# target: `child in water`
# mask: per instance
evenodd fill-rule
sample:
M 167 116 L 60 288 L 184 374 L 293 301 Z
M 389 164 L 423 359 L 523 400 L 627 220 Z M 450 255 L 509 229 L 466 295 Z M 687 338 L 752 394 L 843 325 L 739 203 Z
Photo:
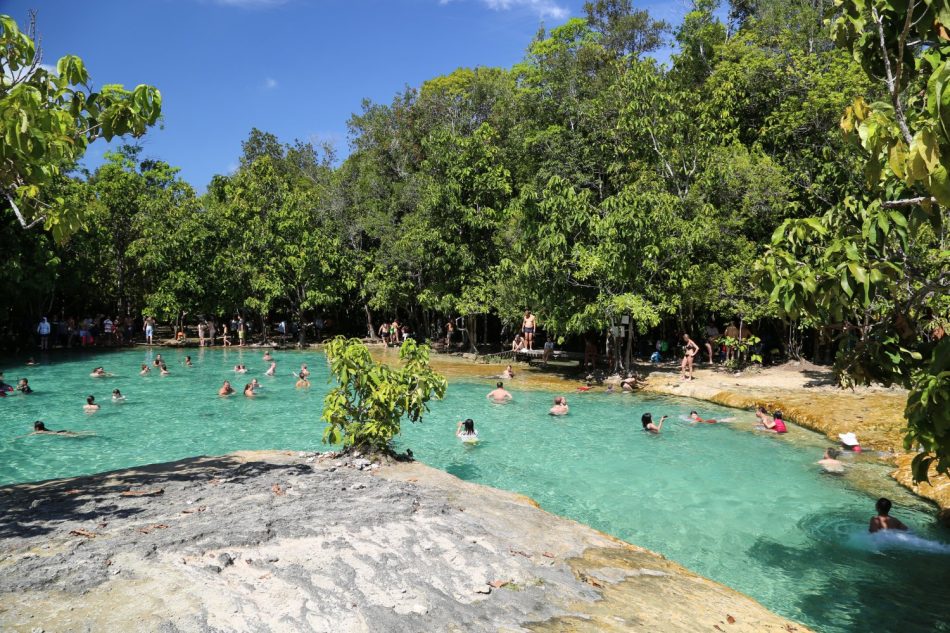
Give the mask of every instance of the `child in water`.
M 125 402 L 125 397 L 121 393 L 119 389 L 114 389 L 112 393 L 112 401 L 116 403 Z

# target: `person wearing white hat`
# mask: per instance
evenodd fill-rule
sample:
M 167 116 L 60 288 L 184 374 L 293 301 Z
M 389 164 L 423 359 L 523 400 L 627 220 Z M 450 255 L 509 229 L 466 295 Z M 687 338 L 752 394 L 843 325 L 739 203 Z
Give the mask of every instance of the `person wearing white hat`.
M 858 440 L 853 432 L 839 434 L 839 438 L 843 447 L 847 450 L 854 452 L 861 452 L 861 448 Z

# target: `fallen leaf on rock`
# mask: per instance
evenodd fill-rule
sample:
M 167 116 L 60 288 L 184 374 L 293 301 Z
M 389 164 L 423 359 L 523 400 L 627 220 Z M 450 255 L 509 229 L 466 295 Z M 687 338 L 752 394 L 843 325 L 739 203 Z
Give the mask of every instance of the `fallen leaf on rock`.
M 147 534 L 155 530 L 162 529 L 167 529 L 169 526 L 165 524 L 156 524 L 144 527 L 137 530 L 143 534 Z
M 487 583 L 492 587 L 497 589 L 505 586 L 511 583 L 507 580 L 494 580 Z
M 280 485 L 276 483 L 272 485 L 272 490 L 276 496 L 282 496 L 286 493 L 285 492 L 281 487 Z
M 557 556 L 556 555 L 550 552 L 544 552 L 543 551 L 542 556 L 549 558 L 554 558 Z
M 83 492 L 79 489 L 69 489 L 71 490 L 67 490 L 62 494 L 69 495 L 73 495 L 80 494 Z
M 730 624 L 735 624 L 736 620 L 733 616 L 727 614 L 727 622 Z
M 94 538 L 98 535 L 96 533 L 83 529 L 76 529 L 69 532 L 70 535 L 81 536 L 88 538 Z
M 530 558 L 530 555 L 528 553 L 518 550 L 510 549 L 509 552 L 513 555 L 520 555 L 527 558 Z
M 604 584 L 596 579 L 586 575 L 587 574 L 582 574 L 580 577 L 582 581 L 583 581 L 597 588 L 603 588 Z
M 184 514 L 189 514 L 199 512 L 203 512 L 206 510 L 206 506 L 200 506 L 194 509 L 187 509 L 182 511 L 181 513 Z
M 132 497 L 156 496 L 164 494 L 164 488 L 158 488 L 156 489 L 133 490 L 131 489 L 127 490 L 120 493 L 121 496 Z

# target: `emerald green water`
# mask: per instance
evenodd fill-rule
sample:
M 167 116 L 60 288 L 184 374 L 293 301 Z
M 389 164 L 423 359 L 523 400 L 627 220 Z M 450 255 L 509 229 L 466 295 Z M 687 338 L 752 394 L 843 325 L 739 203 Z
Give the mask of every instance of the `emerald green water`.
M 417 459 L 466 479 L 530 495 L 546 509 L 659 552 L 704 575 L 749 594 L 774 611 L 824 632 L 893 631 L 911 632 L 950 631 L 950 537 L 933 523 L 933 510 L 894 486 L 871 460 L 854 463 L 846 477 L 822 475 L 815 464 L 826 441 L 795 426 L 785 438 L 753 431 L 751 415 L 689 400 L 599 393 L 568 393 L 571 415 L 555 419 L 547 415 L 554 392 L 520 389 L 518 379 L 507 383 L 515 398 L 511 404 L 495 405 L 485 399 L 493 379 L 452 379 L 446 399 L 434 405 L 424 423 L 406 426 L 398 446 L 411 447 Z M 204 454 L 219 454 L 241 449 L 323 450 L 320 411 L 327 375 L 322 354 L 277 352 L 278 376 L 267 378 L 260 350 L 190 350 L 195 367 L 182 367 L 183 351 L 161 350 L 173 375 L 139 377 L 137 368 L 153 354 L 142 350 L 63 357 L 36 367 L 5 364 L 6 382 L 27 376 L 36 394 L 0 399 L 0 484 L 77 475 Z M 914 529 L 913 537 L 870 537 L 865 531 L 877 494 L 895 500 L 895 515 Z M 94 431 L 92 437 L 27 436 L 35 419 L 43 419 L 49 428 Z M 478 445 L 463 445 L 453 436 L 457 419 L 473 417 L 481 437 Z M 671 415 L 659 437 L 642 433 L 638 419 L 644 411 Z M 678 418 L 695 408 L 705 417 L 737 416 L 733 423 L 693 427 Z M 297 391 L 290 373 L 306 361 L 312 372 L 313 389 Z M 264 385 L 260 397 L 244 398 L 239 389 L 254 376 Z M 227 399 L 215 395 L 223 380 L 230 379 L 239 393 Z M 90 416 L 82 411 L 87 394 L 94 394 L 103 408 Z M 89 373 L 97 364 L 118 375 L 113 378 L 90 378 Z M 126 403 L 114 406 L 109 397 L 115 387 L 128 397 Z M 231 370 L 240 361 L 251 370 L 241 377 Z

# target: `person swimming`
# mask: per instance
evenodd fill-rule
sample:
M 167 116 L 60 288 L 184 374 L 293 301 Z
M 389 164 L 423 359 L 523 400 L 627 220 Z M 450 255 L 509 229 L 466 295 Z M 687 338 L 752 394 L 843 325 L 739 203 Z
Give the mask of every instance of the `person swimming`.
M 260 389 L 261 389 L 261 385 L 258 380 L 257 378 L 253 378 L 250 384 L 255 393 Z
M 641 415 L 641 422 L 644 431 L 656 434 L 660 434 L 664 421 L 669 417 L 666 415 L 662 416 L 658 424 L 654 424 L 652 418 L 652 414 L 648 412 Z
M 273 361 L 273 357 L 270 352 L 271 351 L 265 351 L 264 355 L 263 356 L 263 361 L 266 362 L 271 362 Z
M 157 354 L 154 360 L 153 361 L 153 366 L 158 367 L 160 367 L 163 361 L 162 358 L 161 354 Z
M 242 374 L 247 373 L 248 370 L 245 364 L 239 364 L 234 367 L 234 372 Z
M 704 419 L 698 415 L 698 414 L 695 410 L 690 412 L 689 419 L 692 424 L 699 423 L 714 424 L 718 421 L 714 419 Z
M 470 418 L 457 423 L 456 436 L 464 442 L 470 442 L 477 441 L 478 433 L 474 427 L 474 421 Z
M 170 371 L 169 373 L 166 363 L 162 363 L 160 369 L 160 375 L 165 376 L 166 376 L 170 375 Z
M 514 378 L 514 372 L 511 364 L 510 363 L 502 373 L 501 377 L 509 380 Z
M 276 373 L 276 369 L 277 365 L 276 362 L 271 362 L 271 364 L 267 371 L 266 370 L 265 375 L 270 376 L 274 376 Z
M 310 381 L 305 377 L 301 375 L 298 379 L 295 384 L 295 388 L 309 388 L 311 385 Z
M 107 377 L 113 375 L 104 371 L 104 367 L 96 367 L 90 374 L 91 377 Z
M 143 364 L 142 363 L 140 373 L 139 371 L 140 376 L 145 376 L 149 374 L 150 374 L 151 368 L 146 365 L 147 364 Z
M 218 394 L 220 396 L 227 396 L 231 395 L 236 392 L 231 385 L 230 381 L 225 380 L 221 388 L 219 389 Z
M 782 411 L 775 411 L 773 415 L 769 415 L 765 408 L 761 406 L 756 407 L 755 415 L 759 420 L 762 429 L 780 434 L 787 433 L 787 428 L 782 417 Z
M 26 365 L 29 366 L 35 366 L 39 364 L 40 363 L 37 363 L 33 357 L 31 357 L 27 360 Z
M 55 430 L 47 429 L 43 421 L 35 421 L 33 424 L 33 432 L 28 435 L 57 435 L 71 437 L 76 437 L 83 434 L 87 435 L 95 433 L 88 432 L 78 433 L 66 430 Z
M 823 458 L 816 463 L 821 466 L 825 472 L 835 474 L 840 474 L 844 472 L 844 464 L 836 458 L 841 454 L 839 450 L 835 448 L 828 448 L 824 453 Z
M 25 394 L 32 394 L 33 392 L 32 388 L 29 386 L 27 378 L 21 378 L 18 382 L 16 389 L 19 392 Z
M 899 520 L 888 515 L 893 505 L 890 500 L 886 498 L 880 498 L 876 503 L 877 516 L 872 517 L 869 524 L 869 532 L 874 533 L 885 530 L 898 530 L 907 531 L 909 528 Z
M 247 384 L 246 384 L 243 390 L 243 395 L 246 397 L 254 397 L 255 395 L 254 390 L 251 384 L 249 383 Z
M 192 360 L 190 355 L 186 355 L 183 364 L 187 367 L 193 367 L 193 365 Z
M 504 389 L 503 382 L 499 381 L 496 384 L 496 388 L 487 394 L 487 398 L 497 403 L 503 403 L 512 400 L 512 395 Z
M 120 389 L 114 389 L 112 393 L 112 401 L 115 403 L 120 403 L 125 401 L 125 396 L 121 394 Z
M 562 396 L 559 396 L 554 399 L 554 405 L 549 411 L 549 415 L 556 416 L 563 416 L 568 414 L 569 410 L 566 398 Z
M 310 374 L 310 372 L 308 368 L 306 363 L 302 363 L 304 364 L 301 364 L 300 373 L 299 371 L 298 377 L 304 378 L 308 378 Z
M 86 405 L 84 405 L 84 411 L 88 413 L 94 413 L 100 409 L 100 405 L 95 403 L 95 397 L 92 395 L 88 395 L 86 401 Z

